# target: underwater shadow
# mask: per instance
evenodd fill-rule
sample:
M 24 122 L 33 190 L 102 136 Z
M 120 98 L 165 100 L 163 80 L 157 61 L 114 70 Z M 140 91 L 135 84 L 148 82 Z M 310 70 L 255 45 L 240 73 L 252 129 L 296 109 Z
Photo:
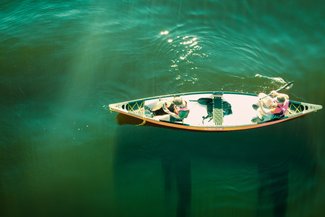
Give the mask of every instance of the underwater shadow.
M 290 181 L 290 175 L 297 174 L 301 176 L 302 183 L 315 177 L 314 171 L 315 161 L 312 153 L 308 146 L 309 137 L 304 132 L 302 120 L 254 130 L 220 133 L 193 132 L 148 126 L 137 127 L 128 125 L 118 127 L 115 159 L 116 183 L 120 183 L 121 187 L 116 189 L 123 189 L 120 180 L 127 178 L 132 179 L 133 170 L 142 171 L 136 175 L 144 177 L 145 182 L 155 177 L 155 180 L 149 184 L 157 186 L 155 195 L 148 200 L 144 198 L 138 198 L 138 214 L 143 215 L 148 214 L 158 216 L 195 216 L 198 208 L 193 202 L 197 200 L 192 193 L 195 188 L 192 183 L 203 175 L 210 178 L 214 175 L 192 169 L 201 163 L 211 168 L 216 168 L 227 165 L 227 171 L 235 171 L 239 168 L 256 168 L 255 176 L 258 181 L 256 188 L 256 199 L 255 212 L 251 211 L 253 216 L 264 216 L 271 213 L 275 216 L 286 216 L 291 191 L 289 191 Z M 217 197 L 211 197 L 216 199 L 208 204 L 220 204 L 220 208 L 216 205 L 213 212 L 204 207 L 200 207 L 201 211 L 207 209 L 207 216 L 222 215 L 223 204 Z M 148 192 L 148 183 L 133 185 L 139 191 Z M 127 191 L 118 201 L 128 197 L 132 197 L 133 192 Z M 212 192 L 216 190 L 214 186 L 209 184 L 205 187 Z M 233 204 L 235 210 L 237 201 L 228 199 L 228 203 Z M 153 207 L 151 211 L 146 210 L 149 204 Z M 130 204 L 122 203 L 121 209 Z M 300 189 L 295 184 L 294 189 Z M 154 173 L 151 178 L 147 176 Z M 139 165 L 139 170 L 134 168 Z M 200 193 L 195 196 L 200 197 Z M 291 198 L 296 197 L 291 194 Z

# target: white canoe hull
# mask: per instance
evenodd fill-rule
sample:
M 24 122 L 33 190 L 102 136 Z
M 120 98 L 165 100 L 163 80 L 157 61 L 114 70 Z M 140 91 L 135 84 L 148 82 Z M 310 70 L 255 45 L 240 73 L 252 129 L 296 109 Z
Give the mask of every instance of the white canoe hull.
M 293 119 L 307 114 L 322 109 L 321 105 L 292 101 L 290 101 L 290 108 L 288 114 L 280 119 L 259 123 L 254 122 L 251 120 L 257 116 L 257 112 L 252 106 L 257 103 L 258 99 L 256 95 L 251 94 L 224 92 L 210 92 L 203 92 L 187 93 L 159 96 L 134 100 L 111 104 L 109 105 L 109 109 L 116 112 L 143 120 L 143 123 L 147 122 L 163 126 L 189 130 L 204 131 L 229 131 L 251 129 L 275 124 Z M 149 111 L 158 101 L 169 100 L 176 96 L 181 96 L 187 103 L 190 112 L 187 118 L 180 122 L 171 121 L 169 115 L 152 116 Z M 202 103 L 202 99 L 208 100 L 208 103 Z

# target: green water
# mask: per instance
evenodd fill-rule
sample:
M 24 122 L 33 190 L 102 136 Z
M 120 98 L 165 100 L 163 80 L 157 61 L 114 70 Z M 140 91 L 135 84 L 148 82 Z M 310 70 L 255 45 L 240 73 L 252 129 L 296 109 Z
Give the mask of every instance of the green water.
M 324 215 L 325 181 L 324 110 L 290 122 L 255 130 L 225 133 L 198 133 L 153 127 L 118 124 L 115 113 L 111 113 L 106 109 L 109 103 L 171 93 L 207 90 L 224 90 L 257 93 L 263 91 L 267 92 L 282 86 L 281 79 L 295 82 L 293 87 L 287 91 L 291 99 L 324 105 L 325 68 L 325 4 L 321 1 L 215 1 L 211 0 L 195 1 L 126 1 L 75 1 L 71 2 L 45 1 L 0 1 L 0 211 L 0 216 L 118 216 L 259 216 L 316 217 Z

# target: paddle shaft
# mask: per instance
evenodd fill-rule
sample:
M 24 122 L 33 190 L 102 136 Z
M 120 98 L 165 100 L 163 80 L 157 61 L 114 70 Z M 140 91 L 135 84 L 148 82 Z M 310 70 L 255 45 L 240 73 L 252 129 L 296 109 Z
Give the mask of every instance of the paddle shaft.
M 276 90 L 278 92 L 288 87 L 293 84 L 293 81 L 286 83 L 285 85 Z
M 293 81 L 286 83 L 285 85 L 281 87 L 274 91 L 278 92 L 288 87 L 293 84 Z M 269 94 L 261 98 L 262 99 L 266 98 L 266 97 L 271 95 L 271 91 Z

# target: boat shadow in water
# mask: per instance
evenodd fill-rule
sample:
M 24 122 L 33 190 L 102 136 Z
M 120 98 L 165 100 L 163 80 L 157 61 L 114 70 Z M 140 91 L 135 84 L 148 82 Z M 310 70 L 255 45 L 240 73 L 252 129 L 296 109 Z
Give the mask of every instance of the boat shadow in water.
M 304 128 L 304 119 L 255 130 L 220 133 L 193 132 L 155 127 L 138 127 L 127 125 L 118 127 L 115 160 L 115 171 L 117 201 L 119 216 L 123 216 L 135 212 L 137 216 L 228 216 L 234 213 L 244 216 L 274 216 L 281 217 L 287 215 L 288 207 L 295 212 L 299 212 L 299 207 L 295 207 L 294 201 L 300 200 L 301 195 L 308 194 L 312 188 L 305 188 L 306 183 L 313 184 L 315 175 L 315 161 L 308 136 Z

